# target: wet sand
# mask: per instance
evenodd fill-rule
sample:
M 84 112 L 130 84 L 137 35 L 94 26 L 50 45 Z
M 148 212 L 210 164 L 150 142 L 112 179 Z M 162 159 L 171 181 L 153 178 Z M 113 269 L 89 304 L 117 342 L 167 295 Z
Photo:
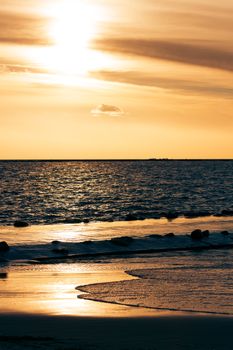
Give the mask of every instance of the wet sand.
M 0 338 L 0 350 L 44 349 L 64 350 L 83 349 L 93 349 L 146 350 L 228 350 L 232 348 L 232 334 L 233 318 L 194 316 L 170 316 L 118 318 L 102 317 L 86 317 L 52 316 L 13 314 L 0 314 L 1 333 Z
M 41 266 L 38 271 L 36 266 L 28 266 L 15 268 L 6 273 L 6 278 L 0 279 L 0 292 L 1 308 L 0 313 L 20 313 L 48 315 L 95 317 L 130 317 L 153 316 L 161 313 L 159 311 L 144 309 L 146 308 L 128 307 L 123 305 L 109 304 L 80 299 L 77 297 L 84 293 L 75 288 L 87 284 L 107 282 L 135 279 L 133 277 L 120 270 L 107 269 L 108 265 L 104 264 L 99 266 L 94 269 L 93 265 L 87 266 L 84 264 L 61 264 L 56 265 Z
M 233 318 L 190 314 L 185 313 L 163 312 L 141 308 L 116 305 L 78 299 L 77 296 L 80 292 L 74 289 L 78 285 L 92 283 L 97 280 L 103 282 L 133 278 L 121 271 L 103 271 L 100 266 L 99 271 L 78 271 L 67 266 L 67 272 L 63 265 L 64 271 L 36 271 L 20 270 L 10 271 L 8 278 L 1 280 L 0 297 L 1 302 L 0 325 L 0 350 L 50 349 L 59 350 L 103 350 L 108 349 L 133 350 L 229 350 L 232 346 L 232 336 Z
M 55 350 L 124 350 L 230 350 L 232 346 L 233 317 L 212 316 L 164 311 L 160 311 L 143 308 L 97 302 L 77 298 L 82 293 L 75 287 L 89 284 L 118 281 L 135 278 L 125 273 L 126 267 L 120 262 L 110 263 L 96 260 L 92 262 L 86 262 L 74 264 L 29 265 L 11 266 L 4 268 L 0 280 L 0 350 L 50 349 Z M 143 268 L 145 264 L 134 260 L 128 263 L 136 268 Z M 145 258 L 146 267 L 154 267 L 154 262 Z

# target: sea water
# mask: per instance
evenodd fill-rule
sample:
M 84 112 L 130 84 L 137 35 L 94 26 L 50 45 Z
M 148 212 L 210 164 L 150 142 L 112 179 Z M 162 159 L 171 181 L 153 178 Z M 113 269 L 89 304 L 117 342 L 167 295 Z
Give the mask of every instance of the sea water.
M 163 161 L 55 161 L 51 162 L 47 161 L 0 161 L 0 224 L 10 225 L 16 220 L 23 220 L 33 224 L 71 223 L 86 221 L 116 221 L 138 219 L 159 218 L 167 215 L 178 216 L 185 215 L 191 217 L 196 216 L 233 214 L 233 161 L 219 161 L 215 160 L 203 161 Z
M 232 315 L 233 285 L 233 257 L 231 248 L 233 241 L 232 195 L 233 191 L 233 161 L 158 161 L 27 161 L 0 161 L 1 186 L 0 190 L 0 241 L 6 241 L 10 246 L 9 252 L 0 253 L 0 271 L 28 270 L 49 271 L 58 266 L 57 270 L 62 271 L 63 267 L 84 265 L 84 270 L 97 266 L 104 271 L 118 270 L 127 271 L 128 276 L 135 277 L 131 280 L 80 286 L 80 290 L 87 293 L 79 297 L 88 299 L 133 306 L 150 308 L 154 310 L 172 310 L 214 313 Z M 210 231 L 210 236 L 200 241 L 193 241 L 190 237 L 191 230 L 199 228 Z M 18 219 L 30 223 L 28 228 L 15 228 L 12 224 Z M 132 237 L 126 242 L 112 239 L 123 236 Z M 7 285 L 3 277 L 0 281 L 0 296 L 2 287 Z M 168 232 L 174 232 L 174 237 L 166 236 Z M 229 231 L 229 235 L 222 235 L 223 230 Z

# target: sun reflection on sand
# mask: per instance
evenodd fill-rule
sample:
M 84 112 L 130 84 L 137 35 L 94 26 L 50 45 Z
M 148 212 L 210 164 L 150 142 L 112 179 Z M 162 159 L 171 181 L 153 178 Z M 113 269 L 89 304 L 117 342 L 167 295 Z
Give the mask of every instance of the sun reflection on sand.
M 1 313 L 11 312 L 36 314 L 57 315 L 89 316 L 108 317 L 150 315 L 152 311 L 143 309 L 133 308 L 111 304 L 107 304 L 80 299 L 77 296 L 83 293 L 75 289 L 77 286 L 95 283 L 118 281 L 125 279 L 132 279 L 133 277 L 127 275 L 122 271 L 103 271 L 83 272 L 87 269 L 83 269 L 76 265 L 72 265 L 66 268 L 63 264 L 58 266 L 54 267 L 55 271 L 48 271 L 46 266 L 41 267 L 41 271 L 33 270 L 35 267 L 31 266 L 27 267 L 25 271 L 19 270 L 10 272 L 6 280 L 0 280 Z M 60 271 L 68 269 L 65 273 Z

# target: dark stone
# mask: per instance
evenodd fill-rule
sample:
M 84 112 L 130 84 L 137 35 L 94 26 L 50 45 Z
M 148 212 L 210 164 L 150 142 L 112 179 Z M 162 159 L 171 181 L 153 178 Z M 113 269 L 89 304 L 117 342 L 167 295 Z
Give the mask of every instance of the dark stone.
M 10 248 L 8 244 L 6 243 L 8 242 L 3 241 L 1 242 L 0 243 L 0 252 L 5 252 L 9 251 Z
M 164 235 L 164 237 L 171 238 L 175 237 L 174 233 L 168 233 Z
M 159 234 L 152 234 L 147 236 L 150 238 L 154 238 L 152 239 L 156 238 L 154 239 L 160 238 L 164 237 L 163 236 Z
M 60 244 L 61 242 L 57 240 L 55 240 L 51 242 L 51 244 L 56 245 Z
M 23 228 L 23 227 L 27 227 L 30 225 L 26 222 L 22 221 L 15 221 L 14 223 L 14 227 Z
M 203 237 L 203 232 L 199 229 L 197 229 L 191 232 L 191 238 L 195 240 L 199 240 L 203 238 L 204 236 Z
M 1 272 L 0 275 L 0 279 L 7 279 L 8 275 L 7 273 Z
M 132 237 L 124 236 L 122 237 L 116 237 L 111 239 L 111 243 L 112 243 L 119 246 L 128 246 L 133 242 L 133 238 Z
M 69 219 L 68 217 L 67 219 L 61 220 L 61 223 L 76 224 L 83 222 L 80 220 L 82 219 L 75 219 L 71 218 Z
M 89 240 L 85 241 L 83 241 L 82 244 L 89 245 L 93 243 L 93 241 Z M 79 243 L 78 242 L 78 244 L 79 244 Z
M 83 222 L 84 223 L 86 224 L 90 222 L 90 220 L 88 219 L 84 219 Z
M 176 213 L 169 212 L 167 213 L 163 216 L 169 220 L 173 220 L 177 218 L 178 218 L 178 214 Z
M 221 234 L 226 236 L 229 235 L 229 232 L 225 230 L 226 231 L 221 231 Z
M 202 230 L 203 237 L 208 237 L 210 233 L 209 230 L 204 230 L 203 232 Z

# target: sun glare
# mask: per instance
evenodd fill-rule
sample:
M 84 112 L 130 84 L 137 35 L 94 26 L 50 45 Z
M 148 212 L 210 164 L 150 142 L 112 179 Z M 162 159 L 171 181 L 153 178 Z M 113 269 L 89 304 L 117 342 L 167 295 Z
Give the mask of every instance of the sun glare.
M 96 33 L 96 23 L 98 19 L 98 13 L 94 12 L 94 9 L 85 5 L 82 1 L 67 0 L 59 4 L 54 10 L 54 21 L 52 21 L 50 30 L 49 34 L 54 41 L 56 45 L 61 47 L 65 50 L 69 51 L 74 50 L 80 51 L 87 48 L 89 42 Z
M 109 62 L 109 57 L 102 53 L 90 49 L 90 43 L 99 33 L 99 25 L 104 18 L 104 10 L 100 7 L 88 4 L 86 1 L 72 0 L 63 0 L 59 1 L 48 9 L 47 14 L 51 19 L 48 31 L 48 35 L 52 43 L 51 46 L 43 49 L 39 49 L 35 56 L 38 63 L 43 65 L 49 71 L 64 75 L 74 75 L 85 76 L 89 71 L 103 66 Z

